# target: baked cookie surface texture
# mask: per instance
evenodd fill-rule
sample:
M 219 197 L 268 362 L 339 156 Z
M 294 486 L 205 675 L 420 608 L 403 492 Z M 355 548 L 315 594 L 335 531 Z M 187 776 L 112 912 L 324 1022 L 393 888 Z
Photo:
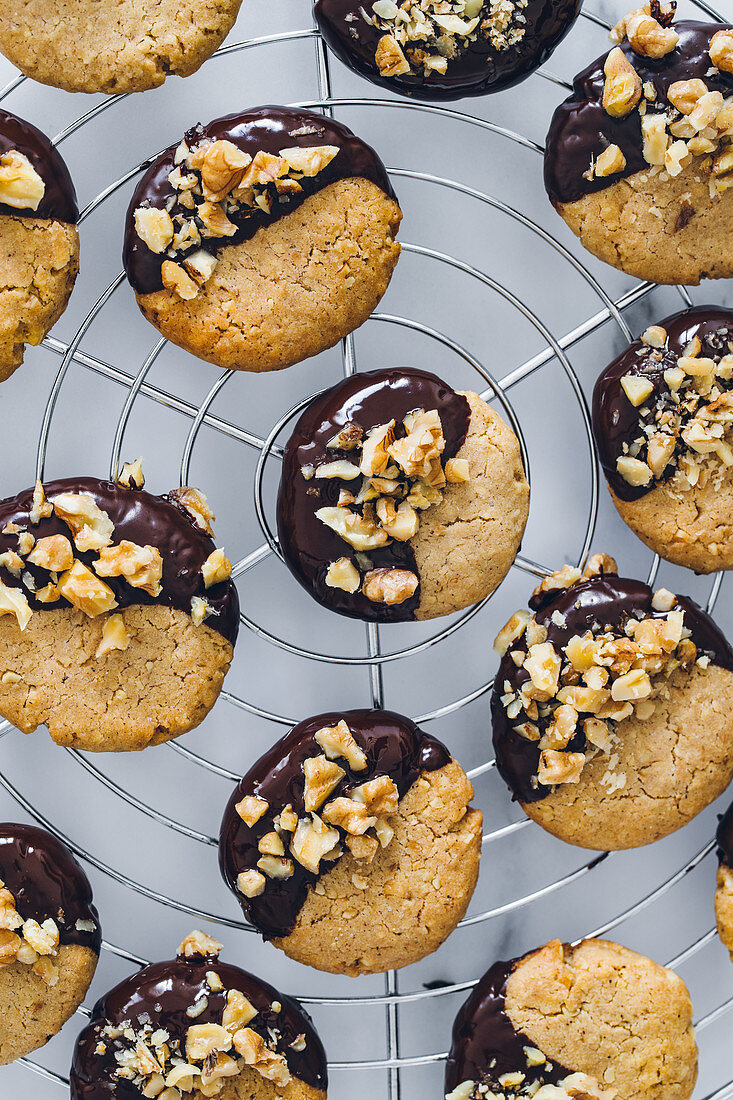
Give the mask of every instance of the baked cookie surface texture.
M 375 152 L 342 124 L 309 111 L 267 105 L 192 128 L 179 143 L 157 157 L 136 188 L 127 214 L 124 267 L 143 314 L 164 336 L 200 358 L 226 368 L 259 372 L 283 368 L 330 348 L 367 319 L 385 292 L 400 252 L 395 236 L 402 216 L 383 165 Z
M 220 837 L 220 863 L 223 876 L 257 930 L 291 957 L 321 970 L 356 975 L 405 966 L 436 950 L 464 915 L 476 883 L 480 856 L 482 814 L 468 806 L 474 789 L 447 749 L 408 719 L 389 711 L 354 710 L 324 713 L 299 724 L 252 767 L 233 794 L 223 818 Z
M 495 646 L 502 656 L 491 701 L 494 745 L 498 770 L 527 814 L 550 833 L 574 845 L 601 850 L 637 847 L 664 837 L 684 825 L 726 790 L 733 774 L 733 651 L 710 617 L 690 599 L 617 575 L 616 563 L 605 555 L 594 556 L 583 573 L 569 566 L 545 579 L 529 599 L 529 610 L 517 612 L 498 635 Z
M 91 751 L 122 751 L 160 743 L 198 726 L 215 702 L 232 659 L 239 622 L 239 605 L 228 559 L 215 546 L 209 521 L 214 518 L 203 495 L 188 486 L 161 497 L 145 492 L 139 463 L 125 465 L 116 483 L 88 477 L 41 483 L 0 505 L 0 714 L 28 734 L 44 723 L 57 743 Z

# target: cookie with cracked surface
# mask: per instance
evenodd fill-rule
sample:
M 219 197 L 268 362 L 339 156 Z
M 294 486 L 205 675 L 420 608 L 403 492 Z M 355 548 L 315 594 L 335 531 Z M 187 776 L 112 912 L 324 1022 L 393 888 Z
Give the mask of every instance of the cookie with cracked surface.
M 727 278 L 733 276 L 733 144 L 733 27 L 726 24 L 683 21 L 671 26 L 662 14 L 659 21 L 640 8 L 620 22 L 612 36 L 618 44 L 574 78 L 573 93 L 556 111 L 546 140 L 545 185 L 553 205 L 588 250 L 606 262 L 634 276 L 659 283 L 696 285 L 704 278 Z
M 380 972 L 409 965 L 437 949 L 464 914 L 476 884 L 481 848 L 482 813 L 467 806 L 474 792 L 468 779 L 443 744 L 426 734 L 408 719 L 389 711 L 357 710 L 325 713 L 300 723 L 252 767 L 235 790 L 223 817 L 220 836 L 220 865 L 224 878 L 257 930 L 289 956 L 320 970 L 352 975 Z
M 733 961 L 733 803 L 720 820 L 716 834 L 719 864 L 715 897 L 715 910 L 718 933 L 721 940 L 728 949 Z
M 20 71 L 42 83 L 69 91 L 114 94 L 142 91 L 162 85 L 168 75 L 188 76 L 197 71 L 225 39 L 236 20 L 242 0 L 119 0 L 113 6 L 100 8 L 96 0 L 7 0 L 0 11 L 0 50 Z
M 591 938 L 573 946 L 556 941 L 512 961 L 496 963 L 479 982 L 456 1018 L 446 1073 L 447 1100 L 479 1100 L 488 1094 L 507 1100 L 536 1096 L 543 1100 L 588 1096 L 596 1100 L 688 1100 L 697 1078 L 697 1051 L 692 1024 L 692 1006 L 685 984 L 674 972 L 613 942 Z
M 44 1045 L 74 1013 L 82 1002 L 94 974 L 101 945 L 101 932 L 89 882 L 78 862 L 62 842 L 45 830 L 25 824 L 1 823 L 0 834 L 0 1065 L 5 1065 Z
M 117 482 L 80 478 L 48 482 L 0 503 L 0 714 L 28 734 L 44 723 L 56 743 L 90 751 L 136 750 L 171 739 L 197 726 L 215 703 L 233 656 L 239 620 L 237 595 L 229 561 L 213 542 L 210 520 L 214 518 L 203 495 L 188 486 L 161 497 L 145 492 L 139 463 L 125 464 Z
M 202 932 L 193 932 L 183 941 L 174 960 L 149 965 L 117 985 L 95 1004 L 90 1022 L 77 1039 L 70 1076 L 71 1100 L 132 1100 L 161 1095 L 203 1100 L 214 1095 L 226 1100 L 326 1100 L 327 1069 L 324 1049 L 311 1021 L 298 1003 L 250 973 L 219 961 L 220 944 Z
M 506 423 L 476 393 L 455 391 L 433 374 L 409 368 L 391 368 L 356 374 L 314 398 L 302 414 L 285 449 L 277 509 L 278 532 L 287 565 L 306 590 L 325 607 L 351 617 L 382 622 L 428 619 L 458 611 L 485 598 L 499 585 L 514 561 L 526 525 L 529 494 L 518 439 Z
M 401 249 L 394 239 L 402 216 L 384 168 L 376 153 L 342 124 L 309 111 L 267 105 L 190 129 L 182 142 L 157 157 L 135 190 L 127 216 L 124 259 L 127 275 L 143 314 L 164 336 L 200 358 L 226 368 L 259 372 L 284 368 L 328 349 L 367 320 L 386 290 Z
M 650 843 L 681 828 L 723 792 L 733 776 L 733 651 L 710 617 L 690 599 L 617 575 L 616 563 L 604 554 L 593 557 L 583 573 L 568 566 L 544 580 L 529 601 L 530 610 L 518 612 L 501 631 L 495 644 L 502 657 L 491 702 L 494 744 L 498 770 L 527 814 L 547 831 L 569 843 L 597 850 L 632 848 Z
M 26 344 L 38 345 L 64 312 L 78 272 L 79 242 L 77 226 L 78 210 L 74 187 L 66 165 L 45 134 L 29 123 L 0 109 L 0 267 L 3 285 L 0 289 L 0 381 L 9 378 L 22 363 Z
M 596 382 L 593 398 L 593 428 L 599 455 L 613 501 L 624 522 L 653 550 L 668 560 L 704 573 L 733 567 L 733 453 L 726 439 L 733 421 L 733 311 L 720 307 L 697 307 L 678 313 L 650 327 L 603 371 Z

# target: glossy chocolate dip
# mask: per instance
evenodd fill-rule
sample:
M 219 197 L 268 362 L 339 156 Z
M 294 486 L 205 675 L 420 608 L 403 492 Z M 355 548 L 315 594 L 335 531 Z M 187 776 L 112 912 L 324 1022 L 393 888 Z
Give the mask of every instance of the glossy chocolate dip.
M 8 215 L 16 217 L 50 219 L 75 224 L 78 219 L 78 208 L 75 190 L 67 167 L 61 156 L 45 135 L 33 125 L 0 108 L 0 156 L 15 150 L 26 157 L 45 184 L 45 192 L 37 209 L 19 208 L 0 203 L 0 215 Z
M 666 618 L 666 612 L 652 608 L 653 590 L 645 583 L 608 573 L 580 581 L 558 593 L 545 593 L 529 602 L 538 623 L 546 628 L 548 641 L 559 651 L 573 635 L 582 635 L 595 624 L 621 635 L 628 619 Z M 516 733 L 513 727 L 523 721 L 523 711 L 513 719 L 509 718 L 501 700 L 507 681 L 512 692 L 529 680 L 529 672 L 516 666 L 510 656 L 512 649 L 527 648 L 524 639 L 513 644 L 502 659 L 496 678 L 491 701 L 494 746 L 498 771 L 513 793 L 514 798 L 525 803 L 539 801 L 551 793 L 552 787 L 535 784 L 540 758 L 539 744 Z M 684 611 L 684 623 L 701 655 L 707 655 L 712 663 L 733 672 L 733 651 L 713 620 L 693 600 L 678 595 L 675 608 Z M 584 740 L 582 732 L 576 734 L 567 747 L 569 751 L 583 751 Z M 565 625 L 560 626 L 552 619 L 555 612 L 564 617 Z
M 650 421 L 639 421 L 640 409 L 633 406 L 621 386 L 621 378 L 627 374 L 642 376 L 653 384 L 654 390 L 644 404 L 656 402 L 660 397 L 673 404 L 671 392 L 664 378 L 664 371 L 675 366 L 689 342 L 696 336 L 700 339 L 702 348 L 699 355 L 717 360 L 729 352 L 728 344 L 733 338 L 733 311 L 719 306 L 693 308 L 674 314 L 658 323 L 668 333 L 664 348 L 654 348 L 636 340 L 601 373 L 594 388 L 592 414 L 594 435 L 602 468 L 609 485 L 618 498 L 625 501 L 637 500 L 653 490 L 661 482 L 655 478 L 645 486 L 632 486 L 617 472 L 616 461 L 624 452 L 624 443 L 628 446 L 641 435 L 641 425 Z M 674 471 L 675 465 L 669 464 L 665 473 L 668 478 Z
M 258 1012 L 248 1025 L 267 1040 L 269 1028 L 278 1031 L 277 1051 L 285 1056 L 292 1076 L 317 1089 L 326 1090 L 327 1076 L 325 1052 L 308 1016 L 294 1000 L 277 992 L 273 987 L 237 967 L 219 962 L 216 956 L 200 956 L 150 964 L 119 984 L 95 1004 L 90 1022 L 77 1039 L 70 1077 L 71 1100 L 141 1100 L 142 1092 L 133 1084 L 114 1075 L 118 1065 L 114 1052 L 130 1048 L 130 1040 L 102 1037 L 105 1027 L 128 1023 L 135 1031 L 146 1025 L 165 1029 L 184 1053 L 186 1032 L 192 1024 L 221 1023 L 227 990 L 239 990 Z M 210 970 L 218 974 L 224 989 L 213 993 L 206 980 Z M 194 1017 L 185 1012 L 201 997 L 207 997 L 206 1008 Z M 290 1046 L 302 1034 L 305 1038 L 305 1049 L 296 1052 Z M 280 1002 L 280 1012 L 272 1011 L 272 1002 Z M 104 1053 L 96 1053 L 100 1041 L 106 1045 Z
M 718 847 L 718 853 L 719 861 L 725 864 L 729 867 L 733 868 L 733 802 L 726 812 L 721 818 L 716 833 L 716 840 Z
M 547 137 L 544 170 L 545 187 L 552 203 L 566 203 L 606 188 L 625 178 L 649 167 L 643 156 L 641 117 L 636 108 L 623 118 L 612 118 L 601 106 L 605 81 L 604 66 L 609 50 L 574 78 L 572 95 L 556 109 Z M 703 80 L 710 91 L 719 91 L 726 97 L 733 94 L 733 75 L 714 69 L 708 51 L 712 37 L 718 30 L 730 30 L 729 24 L 683 21 L 673 24 L 679 39 L 677 47 L 659 60 L 639 56 L 626 41 L 620 47 L 644 83 L 652 82 L 656 90 L 656 101 L 647 104 L 647 114 L 670 110 L 665 94 L 672 83 L 698 78 Z M 626 166 L 622 171 L 606 177 L 585 179 L 591 160 L 613 144 L 620 148 L 626 160 Z
M 201 567 L 215 548 L 214 540 L 199 528 L 185 508 L 168 495 L 155 496 L 141 489 L 128 489 L 116 483 L 83 476 L 43 483 L 48 501 L 60 493 L 88 493 L 114 524 L 112 544 L 127 540 L 143 546 L 150 545 L 158 549 L 163 560 L 162 589 L 157 597 L 129 584 L 123 577 L 104 577 L 104 582 L 113 590 L 120 609 L 134 605 L 162 604 L 190 614 L 192 597 L 204 597 L 214 611 L 204 623 L 234 644 L 239 626 L 239 603 L 235 585 L 229 580 L 205 588 Z M 2 530 L 9 522 L 25 528 L 38 540 L 53 535 L 63 535 L 73 541 L 71 530 L 55 513 L 35 525 L 29 520 L 34 490 L 29 489 L 0 503 L 0 554 L 19 548 L 16 534 L 2 534 Z M 40 589 L 49 581 L 49 571 L 26 562 L 21 577 L 16 577 L 6 568 L 0 568 L 0 578 L 7 586 L 22 587 L 31 609 L 41 611 L 70 606 L 63 597 L 50 605 L 39 602 L 22 578 L 28 572 Z M 91 569 L 98 555 L 94 551 L 82 552 L 74 547 L 74 555 Z
M 228 804 L 221 825 L 219 855 L 222 875 L 239 900 L 246 915 L 266 939 L 282 937 L 291 933 L 310 888 L 319 878 L 294 860 L 294 873 L 287 879 L 268 878 L 263 894 L 247 899 L 235 889 L 238 874 L 256 866 L 261 854 L 258 849 L 258 840 L 273 829 L 273 818 L 290 804 L 299 818 L 305 816 L 303 761 L 324 752 L 313 736 L 322 728 L 334 726 L 343 719 L 368 760 L 366 768 L 353 771 L 343 757 L 335 761 L 347 773 L 330 795 L 329 799 L 347 795 L 354 788 L 377 776 L 385 775 L 393 780 L 401 798 L 423 772 L 435 771 L 449 763 L 452 757 L 444 745 L 424 732 L 409 719 L 390 711 L 352 710 L 323 713 L 298 724 L 253 766 L 237 787 Z M 239 816 L 235 807 L 246 795 L 255 795 L 268 801 L 269 809 L 251 828 Z
M 47 919 L 53 919 L 58 927 L 60 946 L 75 945 L 88 948 L 98 955 L 102 944 L 98 913 L 92 902 L 92 890 L 86 875 L 68 848 L 51 833 L 29 824 L 0 823 L 0 878 L 14 898 L 16 910 L 24 921 L 31 919 L 41 924 Z M 90 922 L 95 926 L 91 929 L 77 926 L 77 922 Z
M 293 109 L 276 106 L 261 106 L 245 112 L 232 114 L 189 130 L 183 138 L 191 151 L 205 141 L 227 140 L 253 157 L 260 151 L 276 155 L 284 148 L 334 145 L 340 151 L 318 175 L 299 180 L 302 192 L 288 196 L 289 202 L 275 202 L 269 214 L 258 207 L 243 207 L 227 216 L 238 229 L 234 235 L 221 239 L 204 238 L 203 247 L 217 255 L 221 249 L 252 238 L 258 229 L 292 212 L 310 195 L 339 180 L 357 177 L 371 181 L 391 198 L 396 198 L 389 182 L 385 167 L 373 149 L 357 137 L 346 126 L 323 115 L 303 109 Z M 134 212 L 140 206 L 163 208 L 175 199 L 177 193 L 169 181 L 179 142 L 153 158 L 134 192 L 127 212 L 123 259 L 126 274 L 133 289 L 141 295 L 162 289 L 161 266 L 167 255 L 153 253 L 139 237 L 135 229 Z
M 319 508 L 336 505 L 342 488 L 357 494 L 364 477 L 348 481 L 338 478 L 304 479 L 302 466 L 315 466 L 341 458 L 348 459 L 353 452 L 327 448 L 328 442 L 349 424 L 355 424 L 366 432 L 393 419 L 399 424 L 407 414 L 417 409 L 439 411 L 445 443 L 441 464 L 455 456 L 466 438 L 471 413 L 467 400 L 434 375 L 411 368 L 393 368 L 355 374 L 315 397 L 303 412 L 285 449 L 277 506 L 278 535 L 285 560 L 294 575 L 321 605 L 352 618 L 384 622 L 413 620 L 420 598 L 419 585 L 413 596 L 396 605 L 377 604 L 358 591 L 351 593 L 327 585 L 325 579 L 329 564 L 354 552 L 350 545 L 314 515 Z M 417 574 L 414 553 L 409 543 L 393 540 L 388 545 L 366 551 L 375 568 L 403 568 Z
M 316 20 L 326 42 L 342 62 L 377 85 L 419 99 L 450 100 L 497 91 L 519 83 L 544 63 L 571 27 L 580 9 L 580 0 L 530 0 L 521 13 L 526 20 L 524 37 L 506 49 L 497 49 L 486 35 L 482 35 L 454 60 L 449 60 L 444 75 L 434 71 L 427 76 L 421 71 L 388 77 L 382 76 L 375 61 L 375 50 L 383 32 L 366 21 L 361 14 L 362 7 L 371 15 L 371 0 L 361 5 L 358 0 L 316 0 L 315 9 Z

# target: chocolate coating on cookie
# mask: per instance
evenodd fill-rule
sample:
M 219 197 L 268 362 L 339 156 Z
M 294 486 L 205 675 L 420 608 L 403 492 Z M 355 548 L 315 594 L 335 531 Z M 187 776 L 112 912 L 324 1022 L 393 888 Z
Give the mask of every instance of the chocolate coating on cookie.
M 643 143 L 640 113 L 635 109 L 623 118 L 612 117 L 604 109 L 602 103 L 605 80 L 604 68 L 607 52 L 578 74 L 573 83 L 573 94 L 556 109 L 547 137 L 544 170 L 545 187 L 552 203 L 567 203 L 611 186 L 621 180 L 650 167 L 643 157 Z M 717 91 L 726 96 L 733 94 L 733 75 L 714 69 L 708 51 L 713 34 L 721 30 L 730 30 L 729 24 L 682 21 L 673 25 L 680 39 L 675 49 L 659 60 L 639 56 L 626 41 L 620 47 L 644 83 L 652 82 L 656 90 L 656 100 L 647 104 L 647 115 L 668 109 L 666 93 L 672 83 L 698 78 L 703 80 L 710 92 Z M 617 145 L 626 159 L 625 168 L 611 175 L 590 180 L 585 178 L 591 159 L 611 145 Z
M 24 920 L 36 920 L 40 925 L 49 918 L 54 920 L 59 930 L 60 946 L 76 945 L 88 948 L 98 955 L 101 947 L 101 932 L 98 913 L 92 902 L 92 891 L 88 878 L 71 852 L 60 840 L 45 830 L 27 824 L 0 823 L 0 879 L 13 896 L 15 908 Z M 90 922 L 95 926 L 91 929 L 77 926 L 77 922 Z
M 291 1074 L 312 1087 L 325 1090 L 327 1081 L 326 1057 L 322 1044 L 308 1016 L 294 1000 L 281 994 L 268 984 L 240 968 L 219 962 L 216 956 L 178 957 L 174 960 L 152 964 L 120 983 L 95 1004 L 90 1022 L 77 1039 L 70 1077 L 71 1100 L 140 1100 L 141 1092 L 136 1085 L 114 1075 L 119 1066 L 114 1053 L 130 1045 L 119 1039 L 102 1038 L 103 1029 L 127 1023 L 135 1030 L 145 1025 L 166 1030 L 170 1035 L 169 1047 L 176 1039 L 185 1053 L 187 1029 L 193 1024 L 221 1023 L 228 989 L 241 991 L 258 1013 L 247 1025 L 268 1040 L 268 1028 L 278 1031 L 277 1052 L 285 1056 Z M 207 982 L 207 973 L 213 971 L 220 979 L 223 989 L 215 993 Z M 203 998 L 206 1002 L 205 1009 L 194 1017 L 185 1011 Z M 303 1034 L 306 1047 L 296 1051 L 290 1047 Z M 100 1040 L 105 1044 L 104 1053 L 96 1053 Z M 273 1001 L 282 1005 L 280 1012 L 272 1011 Z
M 79 213 L 74 185 L 64 160 L 46 136 L 33 125 L 0 108 L 0 157 L 14 150 L 24 155 L 44 182 L 45 192 L 36 210 L 25 208 L 21 209 L 0 203 L 0 214 L 33 218 L 45 218 L 73 224 L 77 222 Z
M 259 229 L 292 212 L 310 195 L 336 181 L 356 177 L 371 181 L 391 198 L 395 199 L 384 165 L 372 148 L 358 138 L 346 126 L 327 117 L 310 111 L 273 106 L 261 106 L 242 113 L 236 113 L 190 129 L 183 138 L 191 150 L 206 141 L 227 140 L 253 157 L 260 151 L 275 155 L 284 148 L 332 145 L 340 150 L 325 168 L 315 176 L 301 179 L 301 192 L 288 196 L 289 201 L 275 203 L 269 214 L 259 208 L 245 207 L 228 215 L 236 228 L 236 233 L 224 239 L 205 239 L 206 248 L 217 254 L 221 249 L 252 238 Z M 153 159 L 133 194 L 127 215 L 123 259 L 128 280 L 138 294 L 147 294 L 162 289 L 161 266 L 167 255 L 153 253 L 137 234 L 134 218 L 135 210 L 142 206 L 163 209 L 177 194 L 168 179 L 173 170 L 178 143 Z
M 574 635 L 581 636 L 595 624 L 623 635 L 625 624 L 630 619 L 665 618 L 667 612 L 655 610 L 652 604 L 653 590 L 643 582 L 607 573 L 578 581 L 558 594 L 552 592 L 529 601 L 537 622 L 547 630 L 547 639 L 559 652 Z M 493 737 L 497 768 L 517 800 L 526 803 L 539 801 L 551 792 L 552 786 L 537 785 L 536 780 L 540 757 L 539 744 L 524 737 L 512 728 L 522 719 L 510 719 L 501 700 L 507 682 L 512 693 L 530 679 L 525 668 L 518 668 L 507 651 L 498 670 L 491 702 Z M 675 607 L 684 612 L 684 622 L 698 651 L 720 667 L 733 672 L 733 650 L 711 618 L 691 599 L 678 595 Z M 582 751 L 583 735 L 577 732 L 567 747 L 571 751 Z M 526 646 L 523 638 L 514 648 Z
M 651 347 L 639 340 L 635 341 L 602 372 L 595 385 L 593 396 L 593 429 L 600 461 L 607 480 L 616 496 L 625 501 L 638 500 L 659 485 L 659 479 L 654 479 L 645 486 L 632 486 L 617 471 L 617 460 L 640 434 L 640 409 L 633 406 L 621 387 L 621 378 L 629 374 L 646 378 L 654 385 L 654 393 L 646 400 L 655 402 L 660 396 L 674 399 L 664 377 L 665 370 L 675 367 L 690 341 L 697 336 L 702 344 L 700 356 L 718 359 L 729 352 L 728 344 L 733 338 L 733 311 L 719 306 L 693 308 L 672 315 L 658 324 L 668 335 L 663 349 Z M 665 473 L 667 477 L 673 472 L 674 466 L 668 465 Z
M 228 804 L 221 824 L 219 854 L 221 873 L 237 896 L 246 914 L 266 939 L 286 936 L 292 931 L 309 889 L 319 878 L 294 860 L 294 873 L 288 878 L 268 878 L 263 893 L 247 900 L 237 890 L 237 876 L 242 872 L 256 867 L 261 855 L 258 840 L 273 829 L 273 817 L 290 804 L 298 819 L 305 816 L 303 761 L 323 753 L 314 735 L 324 728 L 335 726 L 343 719 L 366 757 L 366 767 L 354 771 L 344 757 L 336 761 L 347 774 L 328 797 L 347 796 L 351 790 L 377 776 L 387 776 L 395 783 L 400 799 L 423 772 L 436 771 L 450 762 L 450 754 L 443 744 L 424 732 L 409 719 L 390 711 L 353 710 L 323 713 L 298 724 L 251 768 L 238 785 Z M 237 813 L 236 804 L 249 794 L 266 800 L 269 808 L 254 826 L 247 825 Z
M 412 410 L 438 410 L 446 446 L 441 458 L 443 463 L 456 455 L 465 440 L 471 415 L 468 401 L 435 376 L 419 369 L 395 368 L 355 374 L 313 399 L 299 419 L 285 449 L 277 507 L 278 536 L 285 560 L 294 575 L 319 603 L 348 617 L 387 622 L 413 620 L 420 600 L 419 586 L 411 597 L 395 605 L 376 604 L 359 590 L 352 593 L 326 585 L 327 566 L 353 550 L 338 534 L 315 517 L 317 509 L 336 505 L 342 488 L 357 494 L 363 477 L 346 482 L 339 478 L 304 479 L 302 466 L 316 467 L 339 458 L 348 459 L 350 452 L 330 449 L 326 444 L 344 428 L 354 423 L 365 432 L 394 419 L 398 424 Z M 417 573 L 414 553 L 409 542 L 392 541 L 388 545 L 367 551 L 373 568 L 401 568 Z
M 716 840 L 718 847 L 718 851 L 719 861 L 725 864 L 729 867 L 733 868 L 733 802 L 720 820 L 716 833 Z
M 318 0 L 314 10 L 319 27 L 327 43 L 344 63 L 374 83 L 389 89 L 418 99 L 451 100 L 470 95 L 479 95 L 509 87 L 522 81 L 544 63 L 571 27 L 581 7 L 579 0 L 530 0 L 521 11 L 524 33 L 516 43 L 500 49 L 493 45 L 488 36 L 482 35 L 454 60 L 448 60 L 446 72 L 441 74 L 433 69 L 428 76 L 412 71 L 406 74 L 386 77 L 382 76 L 375 60 L 376 47 L 384 32 L 364 19 L 360 11 L 371 9 L 371 0 L 362 5 L 358 0 Z
M 498 961 L 486 972 L 458 1013 L 453 1026 L 451 1047 L 447 1062 L 445 1078 L 445 1092 L 449 1093 L 464 1081 L 493 1082 L 498 1087 L 498 1079 L 505 1073 L 524 1072 L 523 1090 L 536 1080 L 540 1084 L 556 1084 L 572 1071 L 548 1060 L 535 1067 L 528 1068 L 525 1049 L 535 1045 L 527 1036 L 515 1029 L 506 1011 L 505 1002 L 507 981 L 522 957 L 508 961 Z
M 190 614 L 193 596 L 204 597 L 213 611 L 204 622 L 234 645 L 239 625 L 239 605 L 237 591 L 231 580 L 222 581 L 205 590 L 201 567 L 215 548 L 214 540 L 198 527 L 187 510 L 170 495 L 155 496 L 141 489 L 126 488 L 116 483 L 84 476 L 43 483 L 48 501 L 63 493 L 88 493 L 100 509 L 107 513 L 114 526 L 111 543 L 116 544 L 124 539 L 141 546 L 150 545 L 160 552 L 163 564 L 160 593 L 156 597 L 130 584 L 122 577 L 104 577 L 105 582 L 113 591 L 120 609 L 134 605 L 162 604 Z M 29 518 L 33 503 L 33 490 L 29 489 L 0 503 L 0 554 L 18 549 L 18 539 L 16 534 L 1 534 L 8 522 L 26 529 L 38 540 L 53 535 L 71 536 L 69 527 L 55 513 L 34 525 Z M 21 577 L 16 577 L 6 568 L 0 568 L 0 579 L 9 587 L 22 587 L 32 611 L 40 611 L 69 606 L 63 597 L 52 604 L 40 602 L 22 578 L 29 573 L 39 590 L 49 582 L 49 571 L 26 562 Z M 74 555 L 92 570 L 97 552 L 74 549 Z

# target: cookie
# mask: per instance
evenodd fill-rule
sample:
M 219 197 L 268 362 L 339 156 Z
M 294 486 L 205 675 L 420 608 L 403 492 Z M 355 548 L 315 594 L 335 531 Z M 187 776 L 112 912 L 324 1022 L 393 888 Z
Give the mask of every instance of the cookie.
M 239 605 L 228 559 L 215 546 L 209 521 L 214 518 L 203 495 L 188 486 L 161 497 L 145 492 L 139 463 L 126 464 L 116 483 L 88 477 L 49 482 L 0 503 L 0 715 L 27 734 L 43 723 L 56 743 L 89 751 L 135 750 L 166 741 L 197 726 L 215 703 L 231 661 L 239 623 Z
M 358 0 L 318 0 L 313 11 L 324 38 L 342 62 L 376 84 L 418 99 L 449 100 L 496 91 L 519 83 L 545 62 L 571 27 L 580 10 L 580 0 L 510 0 L 504 5 L 492 0 L 419 0 L 410 7 L 408 19 L 399 5 L 389 0 L 360 4 Z
M 48 85 L 69 91 L 112 94 L 142 91 L 162 85 L 168 75 L 190 76 L 215 52 L 235 23 L 242 0 L 116 0 L 115 5 L 101 7 L 96 0 L 5 0 L 0 11 L 0 51 L 27 76 Z
M 719 862 L 715 900 L 715 910 L 718 933 L 722 942 L 728 949 L 733 961 L 733 803 L 721 818 L 716 834 Z
M 78 272 L 79 240 L 77 227 L 78 211 L 75 189 L 65 163 L 46 135 L 29 123 L 0 109 L 0 268 L 3 282 L 0 288 L 0 381 L 9 378 L 22 363 L 26 344 L 38 345 L 64 312 Z
M 285 450 L 277 507 L 278 534 L 284 558 L 296 578 L 319 603 L 346 616 L 382 622 L 428 619 L 460 610 L 485 598 L 499 585 L 514 561 L 526 525 L 529 493 L 517 438 L 507 425 L 476 393 L 455 391 L 431 373 L 407 368 L 395 368 L 354 375 L 314 398 L 299 419 Z
M 733 27 L 726 24 L 682 21 L 671 27 L 638 8 L 619 23 L 611 37 L 619 43 L 575 78 L 572 94 L 555 112 L 546 141 L 545 186 L 553 205 L 587 249 L 602 260 L 634 276 L 657 283 L 697 285 L 701 279 L 733 277 L 733 99 Z
M 482 813 L 467 806 L 474 793 L 470 782 L 443 744 L 423 732 L 410 720 L 390 711 L 356 710 L 321 714 L 298 724 L 253 766 L 240 782 L 225 810 L 220 833 L 220 865 L 224 879 L 236 895 L 245 914 L 264 937 L 294 959 L 324 971 L 354 975 L 379 972 L 408 965 L 435 951 L 463 917 L 476 884 L 481 848 Z
M 155 1096 L 188 1096 L 193 1100 L 215 1095 L 226 1100 L 326 1100 L 327 1073 L 325 1052 L 310 1019 L 297 1002 L 248 972 L 218 960 L 221 944 L 201 932 L 193 932 L 181 943 L 175 960 L 148 965 L 116 986 L 95 1004 L 90 1022 L 77 1039 L 70 1077 L 70 1100 L 132 1100 Z
M 333 346 L 368 318 L 387 288 L 400 251 L 395 238 L 401 215 L 383 165 L 374 151 L 341 124 L 311 111 L 265 106 L 190 129 L 182 142 L 157 157 L 136 188 L 127 214 L 124 266 L 142 313 L 168 339 L 203 359 L 225 368 L 258 372 L 284 368 Z
M 0 1065 L 5 1065 L 44 1045 L 62 1026 L 82 1003 L 95 971 L 101 945 L 101 932 L 89 881 L 70 851 L 55 837 L 44 830 L 25 824 L 1 823 L 0 832 Z
M 601 373 L 595 385 L 593 400 L 593 428 L 600 459 L 614 503 L 624 521 L 654 551 L 670 561 L 704 573 L 733 567 L 733 452 L 725 439 L 733 420 L 733 311 L 716 306 L 691 308 L 651 326 Z
M 456 1018 L 446 1074 L 447 1100 L 480 1100 L 487 1095 L 507 1100 L 536 1097 L 540 1100 L 567 1100 L 572 1097 L 588 1097 L 595 1100 L 688 1100 L 697 1078 L 697 1051 L 692 1023 L 692 1006 L 685 984 L 674 972 L 609 940 L 590 939 L 573 946 L 556 941 L 510 962 L 497 962 L 478 983 Z
M 561 840 L 589 849 L 614 850 L 646 845 L 682 827 L 723 792 L 733 776 L 733 651 L 710 617 L 689 598 L 618 576 L 615 561 L 605 555 L 594 556 L 583 573 L 568 566 L 544 580 L 529 600 L 530 611 L 518 611 L 498 635 L 495 646 L 502 657 L 491 700 L 494 745 L 498 770 L 529 817 Z

